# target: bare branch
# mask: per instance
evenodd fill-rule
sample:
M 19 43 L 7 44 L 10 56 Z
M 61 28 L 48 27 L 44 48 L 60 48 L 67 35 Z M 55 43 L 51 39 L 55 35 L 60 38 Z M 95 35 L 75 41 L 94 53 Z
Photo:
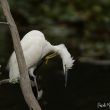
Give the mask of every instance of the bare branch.
M 20 73 L 20 84 L 22 91 L 23 94 L 26 102 L 28 104 L 29 108 L 32 108 L 34 110 L 41 110 L 41 108 L 38 103 L 38 102 L 35 97 L 32 90 L 30 81 L 28 73 L 28 69 L 27 69 L 25 60 L 22 49 L 20 42 L 20 39 L 16 24 L 15 23 L 10 11 L 10 8 L 8 4 L 7 0 L 0 0 L 1 4 L 4 14 L 6 17 L 7 22 L 9 23 L 9 27 L 12 35 L 13 42 L 16 55 L 18 63 L 18 65 Z
M 0 81 L 0 86 L 5 84 L 10 83 L 9 80 L 10 79 L 4 79 Z M 31 84 L 33 88 L 35 85 L 34 81 L 31 80 Z

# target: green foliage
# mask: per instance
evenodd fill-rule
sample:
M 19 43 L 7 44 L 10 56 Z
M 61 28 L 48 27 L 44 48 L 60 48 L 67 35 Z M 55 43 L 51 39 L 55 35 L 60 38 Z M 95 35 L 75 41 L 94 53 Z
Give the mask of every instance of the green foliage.
M 57 43 L 62 41 L 66 43 L 67 43 L 67 39 L 74 40 L 78 43 L 70 44 L 74 46 L 70 46 L 73 47 L 78 48 L 80 52 L 82 48 L 86 48 L 87 49 L 83 49 L 83 53 L 81 55 L 86 55 L 90 56 L 91 52 L 91 51 L 96 53 L 98 55 L 106 56 L 110 56 L 110 45 L 109 47 L 110 39 L 109 35 L 110 31 L 110 27 L 109 29 L 110 23 L 110 0 L 54 0 L 56 1 L 48 0 L 9 0 L 9 1 L 11 8 L 12 13 L 18 26 L 21 31 L 22 32 L 28 28 L 26 27 L 30 28 L 28 30 L 34 29 L 38 29 L 42 30 L 51 41 L 52 43 L 57 42 Z M 4 19 L 2 13 L 1 9 L 0 12 L 0 19 Z M 96 52 L 97 48 L 101 52 Z

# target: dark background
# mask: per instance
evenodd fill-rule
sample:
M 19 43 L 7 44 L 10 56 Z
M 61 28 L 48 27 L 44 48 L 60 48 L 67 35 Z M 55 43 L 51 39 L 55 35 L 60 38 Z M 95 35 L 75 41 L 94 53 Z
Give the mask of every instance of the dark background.
M 39 102 L 43 110 L 98 110 L 96 109 L 104 110 L 108 110 L 109 106 L 97 108 L 98 103 L 104 104 L 110 103 L 110 89 L 109 85 L 110 81 L 110 63 L 106 63 L 110 61 L 110 27 L 109 29 L 110 23 L 110 0 L 91 0 L 93 1 L 85 0 L 54 0 L 56 1 L 48 0 L 8 0 L 11 8 L 11 11 L 17 25 L 21 38 L 28 32 L 34 29 L 42 31 L 47 39 L 53 44 L 57 44 L 64 43 L 67 47 L 69 51 L 76 61 L 73 67 L 69 72 L 68 81 L 68 85 L 66 89 L 64 86 L 64 79 L 61 59 L 58 56 L 48 62 L 48 65 L 43 64 L 37 72 L 38 81 L 40 88 L 42 88 L 44 92 L 42 99 Z M 19 84 L 11 85 L 13 84 L 7 84 L 0 87 L 0 110 L 29 110 L 24 100 L 20 89 Z M 11 54 L 13 50 L 13 46 L 10 31 L 7 25 L 0 24 L 0 66 L 5 67 Z M 4 17 L 0 4 L 0 21 L 5 21 L 5 17 Z M 8 78 L 8 73 L 4 71 L 4 74 L 0 75 L 0 79 Z M 33 88 L 34 93 L 36 94 L 35 88 Z M 82 59 L 86 59 L 82 63 Z M 102 64 L 103 60 L 106 62 Z

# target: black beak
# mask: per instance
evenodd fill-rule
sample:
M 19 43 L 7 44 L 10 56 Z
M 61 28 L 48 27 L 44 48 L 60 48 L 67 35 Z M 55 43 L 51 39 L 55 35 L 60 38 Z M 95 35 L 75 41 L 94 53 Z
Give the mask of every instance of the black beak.
M 68 74 L 68 71 L 66 66 L 64 67 L 65 69 L 64 68 L 65 80 L 65 87 L 67 87 Z

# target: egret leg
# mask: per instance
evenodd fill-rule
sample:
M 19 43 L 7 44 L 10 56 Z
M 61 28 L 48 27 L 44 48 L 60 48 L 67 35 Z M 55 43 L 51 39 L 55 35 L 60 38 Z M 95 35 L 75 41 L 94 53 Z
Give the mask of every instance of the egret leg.
M 57 53 L 52 53 L 54 54 L 51 54 L 45 57 L 46 61 L 45 63 L 47 64 L 49 59 L 53 58 L 53 57 L 57 56 Z
M 39 92 L 38 87 L 38 86 L 37 82 L 36 77 L 33 73 L 34 69 L 30 69 L 29 72 L 30 70 L 30 75 L 33 77 L 35 86 L 37 91 L 38 96 L 37 94 L 38 101 L 42 96 L 43 92 L 41 89 Z
M 34 77 L 33 76 L 35 85 L 37 92 L 38 95 L 37 96 L 38 101 L 42 96 L 43 92 L 42 90 L 38 90 L 38 86 L 36 78 L 35 74 Z
M 34 74 L 33 79 L 34 77 L 34 83 L 37 91 L 38 93 L 38 87 L 36 79 L 36 76 Z

